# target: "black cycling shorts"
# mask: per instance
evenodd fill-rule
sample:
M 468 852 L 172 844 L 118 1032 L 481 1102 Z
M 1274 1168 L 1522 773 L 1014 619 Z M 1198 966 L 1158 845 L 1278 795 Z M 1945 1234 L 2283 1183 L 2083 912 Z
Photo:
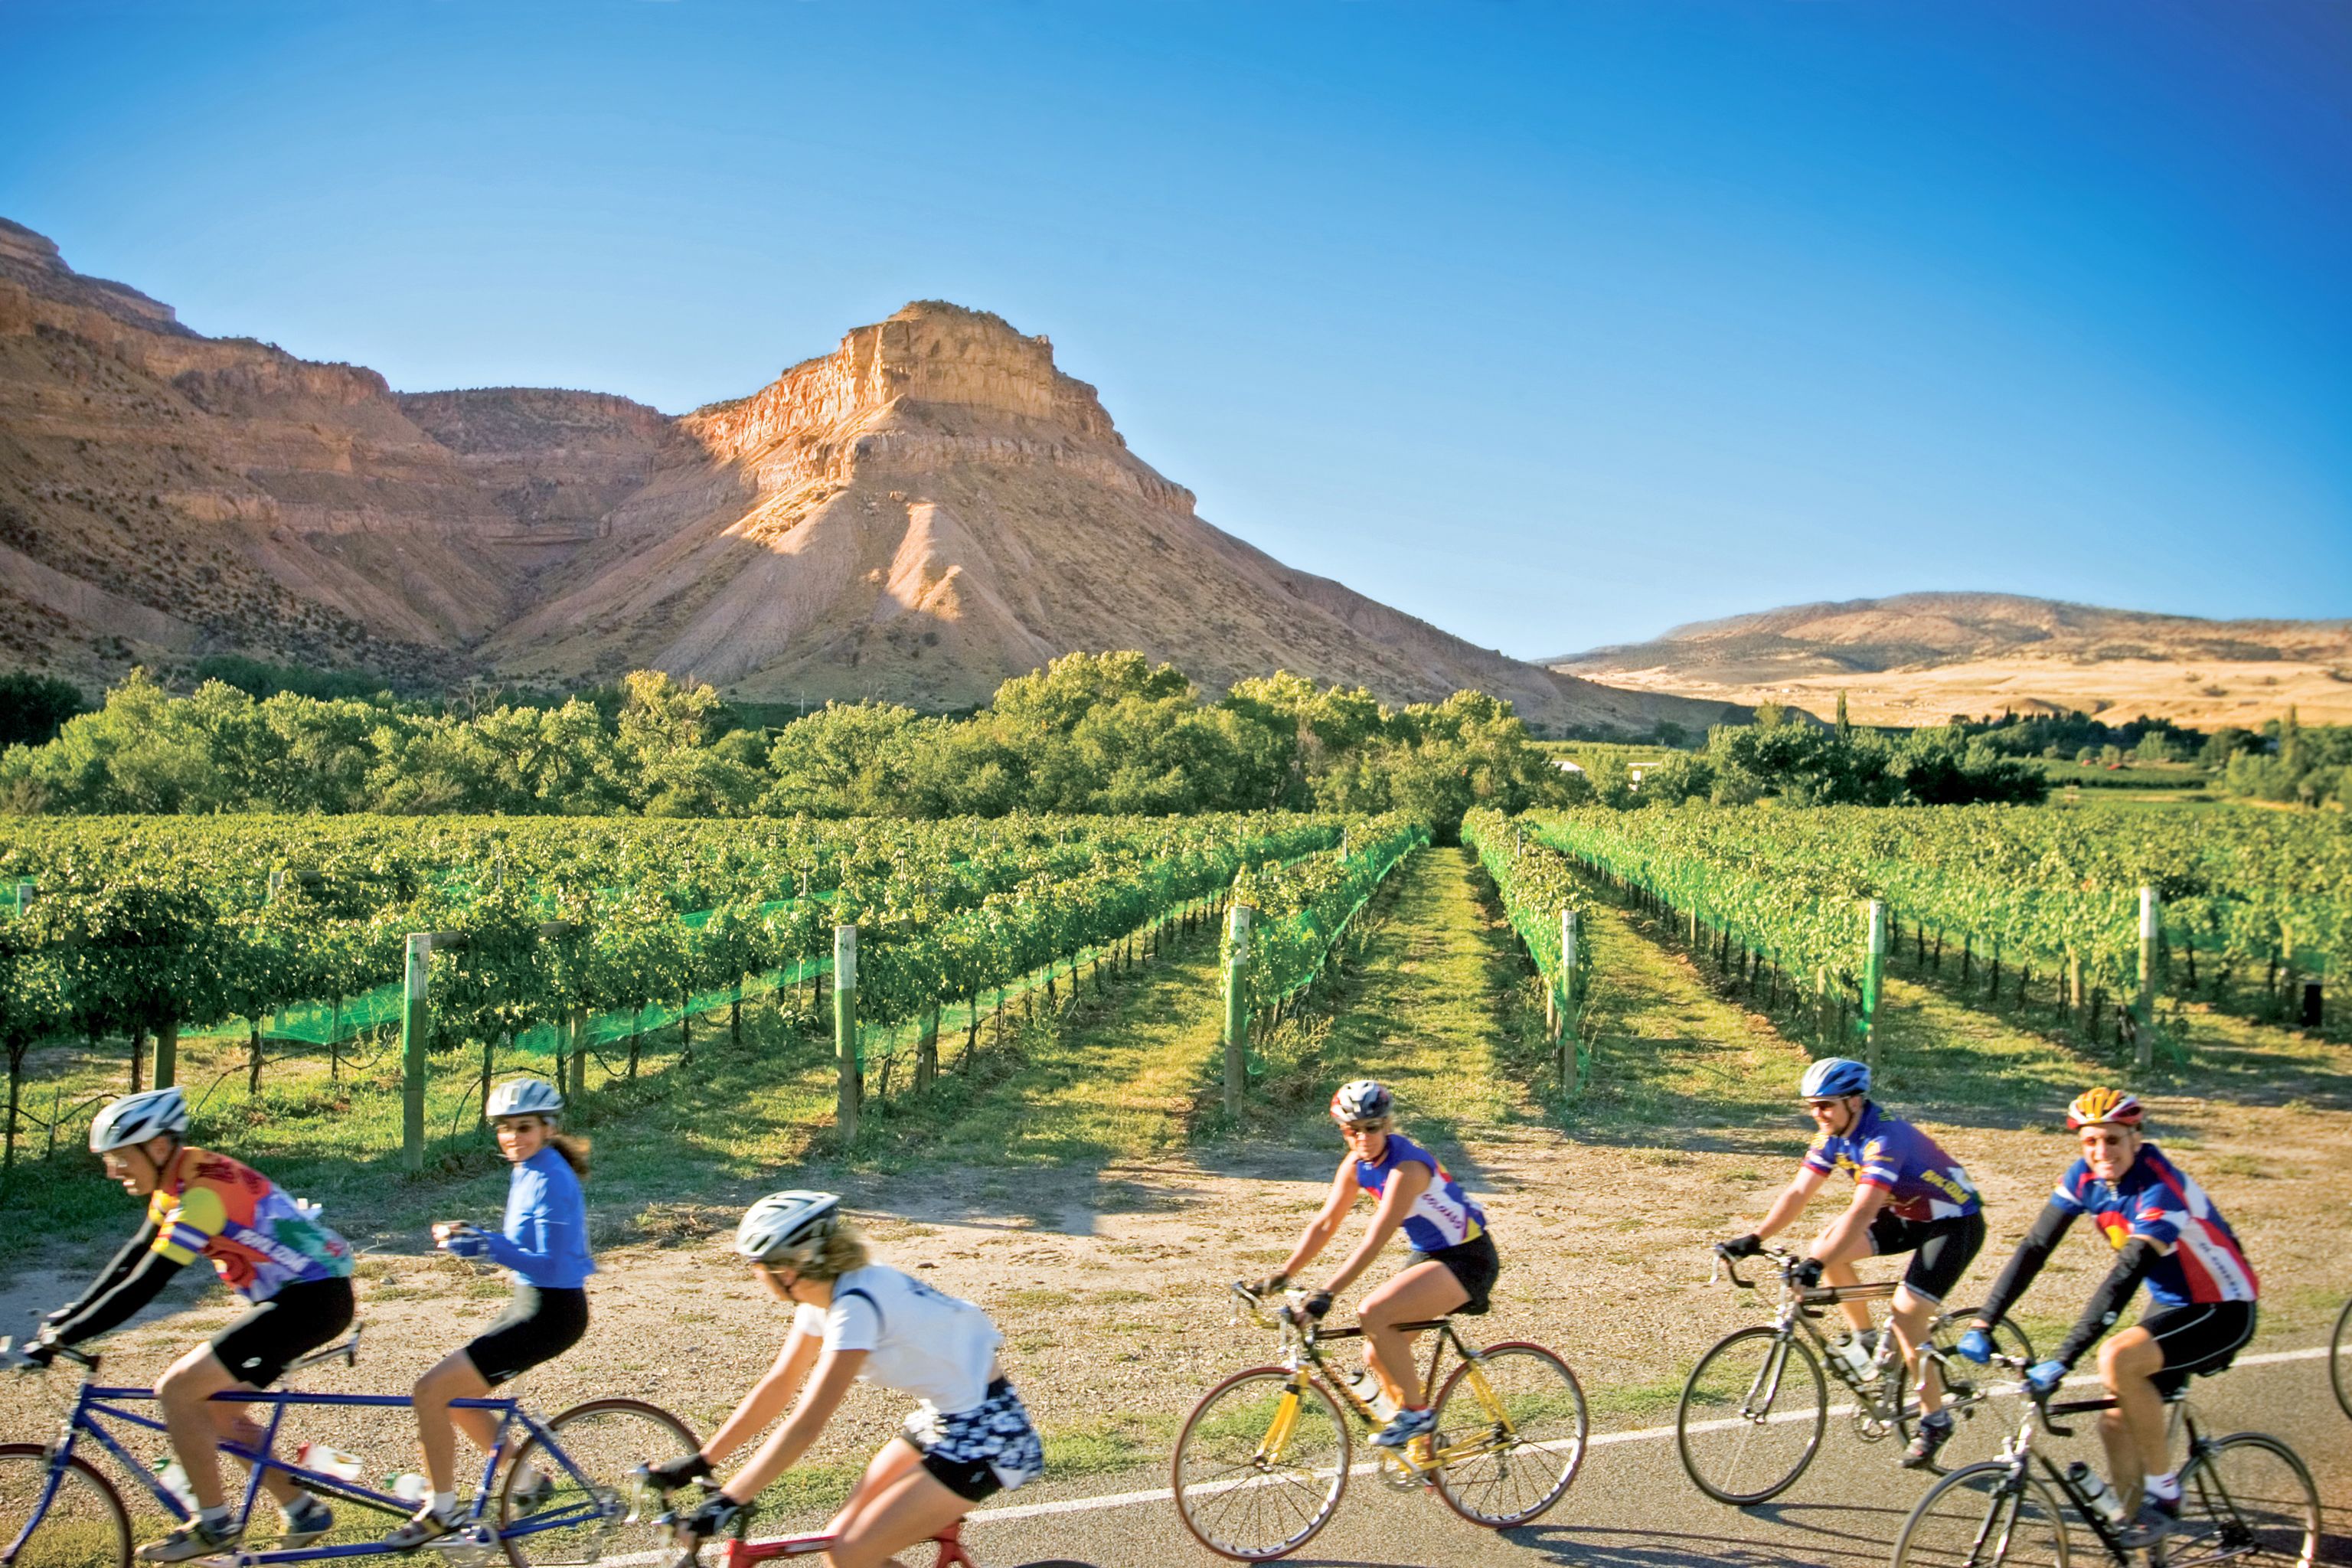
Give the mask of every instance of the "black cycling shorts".
M 1408 1267 L 1432 1261 L 1444 1265 L 1454 1277 L 1468 1295 L 1468 1302 L 1454 1310 L 1468 1315 L 1481 1315 L 1489 1310 L 1491 1291 L 1499 1272 L 1499 1258 L 1489 1233 L 1484 1233 L 1465 1243 L 1427 1252 L 1413 1250 L 1410 1255 Z
M 2255 1331 L 2257 1310 L 2253 1302 L 2236 1301 L 2158 1308 L 2142 1316 L 2138 1325 L 2152 1333 L 2164 1356 L 2163 1368 L 2149 1380 L 2167 1395 L 2178 1393 L 2192 1375 L 2210 1375 L 2226 1369 Z
M 509 1308 L 464 1350 L 483 1379 L 494 1388 L 572 1348 L 583 1335 L 588 1323 L 586 1291 L 580 1288 L 541 1288 L 518 1280 Z
M 1869 1232 L 1874 1255 L 1885 1256 L 1910 1251 L 1914 1255 L 1901 1282 L 1914 1296 L 1940 1308 L 1983 1245 L 1988 1230 L 1981 1212 L 1926 1221 L 1906 1220 L 1882 1208 L 1874 1218 Z
M 282 1376 L 289 1363 L 335 1340 L 354 1320 L 355 1300 L 351 1280 L 346 1278 L 290 1283 L 215 1333 L 208 1342 L 216 1358 L 236 1381 L 258 1389 L 268 1387 Z

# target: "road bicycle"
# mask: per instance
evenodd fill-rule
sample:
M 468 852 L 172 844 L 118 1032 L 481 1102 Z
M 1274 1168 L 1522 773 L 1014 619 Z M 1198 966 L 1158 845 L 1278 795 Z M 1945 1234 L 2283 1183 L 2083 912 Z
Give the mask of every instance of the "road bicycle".
M 660 1547 L 664 1538 L 628 1507 L 627 1475 L 649 1452 L 684 1457 L 699 1445 L 686 1424 L 655 1405 L 630 1399 L 590 1400 L 541 1422 L 510 1395 L 452 1400 L 453 1407 L 491 1412 L 498 1421 L 498 1443 L 485 1460 L 472 1506 L 451 1533 L 428 1543 L 456 1568 L 482 1568 L 499 1552 L 513 1568 L 592 1563 L 603 1557 Z M 80 1448 L 92 1444 L 139 1481 L 166 1511 L 184 1523 L 193 1513 L 125 1445 L 124 1429 L 163 1434 L 162 1419 L 129 1407 L 156 1398 L 152 1389 L 101 1384 L 99 1356 L 60 1348 L 55 1361 L 80 1368 L 81 1378 L 57 1440 L 0 1445 L 0 1568 L 131 1568 L 131 1523 L 121 1491 Z M 279 1472 L 313 1495 L 403 1520 L 415 1513 L 416 1503 L 275 1456 L 274 1445 L 289 1409 L 323 1406 L 409 1407 L 408 1396 L 280 1391 L 224 1391 L 215 1401 L 270 1407 L 257 1445 L 224 1438 L 218 1451 L 250 1467 L 233 1517 L 239 1527 L 275 1518 L 274 1503 L 260 1485 L 265 1472 Z M 395 1551 L 380 1541 L 269 1550 L 241 1544 L 207 1560 L 240 1568 L 386 1554 Z M 296 1361 L 288 1374 L 334 1362 L 355 1366 L 360 1337 L 356 1330 L 349 1340 Z M 501 1458 L 514 1458 L 495 1488 Z
M 2347 1300 L 2336 1323 L 2331 1341 L 2328 1362 L 2331 1384 L 2337 1403 L 2347 1417 L 2352 1417 L 2352 1300 Z
M 1238 1282 L 1232 1289 L 1251 1320 L 1281 1336 L 1277 1362 L 1239 1372 L 1215 1385 L 1195 1406 L 1179 1434 L 1172 1460 L 1174 1500 L 1187 1531 L 1213 1552 L 1240 1561 L 1263 1561 L 1286 1555 L 1309 1540 L 1333 1517 L 1352 1470 L 1350 1422 L 1369 1435 L 1387 1421 L 1326 1359 L 1328 1343 L 1362 1337 L 1361 1327 L 1327 1328 L 1302 1310 L 1305 1292 L 1292 1289 L 1276 1308 Z M 1524 1524 L 1549 1510 L 1573 1483 L 1587 1447 L 1587 1405 L 1575 1374 L 1557 1354 L 1538 1344 L 1516 1341 L 1476 1349 L 1464 1339 L 1450 1316 L 1400 1326 L 1402 1331 L 1436 1333 L 1421 1394 L 1435 1415 L 1434 1430 L 1402 1450 L 1381 1448 L 1368 1468 L 1396 1489 L 1433 1489 L 1462 1518 L 1498 1530 Z
M 1745 1507 L 1770 1500 L 1795 1483 L 1812 1461 L 1832 1414 L 1850 1414 L 1857 1437 L 1874 1445 L 1893 1435 L 1908 1443 L 1918 1416 L 1916 1391 L 1888 1328 L 1866 1371 L 1857 1371 L 1829 1341 L 1816 1321 L 1839 1302 L 1888 1300 L 1898 1286 L 1893 1281 L 1845 1287 L 1800 1285 L 1801 1254 L 1768 1247 L 1763 1254 L 1776 1268 L 1781 1289 L 1772 1322 L 1737 1331 L 1715 1344 L 1692 1370 L 1677 1407 L 1675 1427 L 1680 1461 L 1693 1482 L 1717 1501 Z M 1986 1435 L 2005 1432 L 2010 1412 L 1993 1403 L 2014 1394 L 1953 1353 L 1958 1340 L 1977 1315 L 1972 1308 L 1945 1312 L 1931 1321 L 1922 1355 L 1937 1367 L 1955 1427 L 1932 1469 L 1937 1474 L 1990 1452 Z M 1738 1259 L 1717 1246 L 1711 1282 L 1727 1276 L 1738 1289 L 1754 1290 L 1759 1283 L 1741 1275 Z M 2028 1338 L 2005 1319 L 1992 1330 L 1998 1350 L 2030 1357 Z M 1850 1405 L 1830 1405 L 1823 1367 L 1853 1396 Z
M 820 1554 L 838 1544 L 839 1537 L 826 1532 L 813 1532 L 758 1541 L 746 1539 L 755 1508 L 746 1508 L 738 1512 L 723 1546 L 718 1568 L 749 1568 L 750 1564 L 772 1559 Z M 959 1520 L 930 1539 L 937 1551 L 931 1568 L 982 1568 L 960 1540 L 964 1521 Z M 698 1568 L 703 1539 L 690 1537 L 671 1568 Z M 1031 1563 L 1023 1568 L 1092 1568 L 1091 1563 L 1058 1559 Z M 667 1511 L 655 1521 L 664 1530 L 675 1531 L 682 1521 L 679 1511 Z M 659 1497 L 660 1489 L 639 1466 L 636 1475 L 640 1487 Z M 705 1479 L 695 1483 L 706 1497 L 720 1489 L 718 1483 Z
M 2063 1468 L 2032 1448 L 2036 1427 L 2063 1438 L 2073 1432 L 2053 1417 L 2110 1410 L 2113 1398 L 2058 1402 L 2021 1384 L 2028 1399 L 2001 1458 L 1954 1470 L 1927 1492 L 1907 1520 L 1894 1549 L 1893 1568 L 2068 1568 L 2068 1508 L 2088 1529 L 2115 1565 L 2129 1564 L 2133 1551 L 2120 1542 L 2121 1525 L 2095 1506 L 2084 1484 L 2091 1472 L 2078 1464 Z M 2187 1460 L 2179 1471 L 2182 1517 L 2174 1533 L 2145 1549 L 2149 1568 L 2193 1568 L 2225 1563 L 2310 1568 L 2319 1546 L 2320 1497 L 2305 1466 L 2287 1445 L 2267 1435 L 2245 1431 L 2210 1440 L 2199 1432 L 2180 1390 L 2167 1396 L 2187 1434 Z M 2030 1363 L 2024 1358 L 1999 1355 L 1996 1363 L 2021 1374 Z

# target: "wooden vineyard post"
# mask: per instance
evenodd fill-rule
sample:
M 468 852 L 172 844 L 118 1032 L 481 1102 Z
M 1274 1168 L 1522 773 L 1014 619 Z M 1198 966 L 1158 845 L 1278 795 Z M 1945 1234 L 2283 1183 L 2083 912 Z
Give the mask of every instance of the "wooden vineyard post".
M 150 1079 L 150 1089 L 170 1088 L 175 1081 L 176 1065 L 176 1048 L 179 1027 L 176 1019 L 159 1024 L 153 1035 Z
M 2137 989 L 2135 1005 L 2136 1067 L 2145 1073 L 2152 1065 L 2155 1023 L 2155 994 L 2160 906 L 2154 888 L 2143 885 L 2139 889 L 2138 957 Z
M 935 1081 L 938 1072 L 939 1041 L 941 1008 L 936 1001 L 925 1015 L 925 1020 L 919 1043 L 916 1068 L 916 1086 L 919 1090 L 928 1089 Z
M 1582 1061 L 1580 1047 L 1580 921 L 1578 910 L 1568 907 L 1561 911 L 1561 935 L 1562 955 L 1561 994 L 1558 1035 L 1559 1068 L 1561 1082 L 1570 1095 L 1580 1091 Z
M 1875 1021 L 1888 943 L 1887 905 L 1878 899 L 1868 902 L 1867 946 L 1861 994 L 1861 1026 L 1864 1042 L 1865 1060 L 1874 1077 L 1879 1071 L 1879 1054 Z
M 33 901 L 36 889 L 36 883 L 29 879 L 19 879 L 15 886 L 15 906 L 16 915 L 21 918 L 27 912 Z
M 406 942 L 402 1032 L 403 1065 L 403 1164 L 407 1173 L 417 1175 L 424 1169 L 425 1100 L 430 1022 L 427 984 L 431 942 L 430 933 L 409 933 Z
M 562 1086 L 568 1099 L 576 1099 L 586 1092 L 586 1008 L 574 1007 L 567 1014 L 563 1033 L 563 1047 L 568 1064 L 569 1087 Z
M 840 1141 L 845 1147 L 854 1143 L 856 1134 L 862 1080 L 856 1008 L 856 925 L 847 924 L 835 927 L 834 1014 L 837 1066 L 836 1124 Z
M 1238 1119 L 1241 1113 L 1246 1069 L 1245 1044 L 1248 1021 L 1246 989 L 1252 911 L 1248 905 L 1236 901 L 1229 907 L 1229 951 L 1224 973 L 1225 1008 L 1223 1048 L 1223 1102 L 1227 1117 Z

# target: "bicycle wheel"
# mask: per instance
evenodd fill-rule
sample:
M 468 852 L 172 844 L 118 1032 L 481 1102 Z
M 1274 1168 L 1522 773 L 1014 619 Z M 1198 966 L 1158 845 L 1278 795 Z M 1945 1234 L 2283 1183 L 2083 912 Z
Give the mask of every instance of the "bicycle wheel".
M 563 1411 L 544 1425 L 554 1439 L 554 1452 L 534 1436 L 523 1441 L 500 1486 L 495 1517 L 501 1544 L 512 1567 L 591 1563 L 635 1552 L 654 1553 L 669 1542 L 649 1516 L 627 1521 L 632 1507 L 630 1473 L 636 1466 L 684 1457 L 698 1450 L 699 1442 L 682 1421 L 654 1405 L 627 1398 L 587 1402 Z
M 1893 1568 L 2065 1568 L 2069 1561 L 2064 1517 L 2054 1492 L 2016 1463 L 1998 1461 L 1969 1466 L 1942 1478 L 1918 1502 L 1899 1533 L 1892 1560 Z
M 1346 1487 L 1351 1443 L 1345 1418 L 1332 1397 L 1311 1377 L 1276 1365 L 1240 1372 L 1214 1387 L 1194 1408 L 1179 1435 L 1172 1459 L 1174 1498 L 1181 1520 L 1192 1534 L 1211 1551 L 1236 1560 L 1257 1561 L 1278 1557 L 1297 1549 L 1320 1530 L 1335 1511 Z
M 2352 1416 L 2352 1300 L 2348 1300 L 2336 1321 L 2331 1342 L 2329 1359 L 2330 1378 L 2336 1398 L 2340 1407 L 2347 1416 Z
M 1572 1371 L 1559 1357 L 1539 1344 L 1511 1342 L 1496 1345 L 1454 1367 L 1435 1400 L 1432 1446 L 1440 1464 L 1432 1479 L 1447 1503 L 1470 1522 L 1499 1529 L 1523 1524 L 1546 1512 L 1566 1491 L 1580 1468 L 1589 1431 L 1586 1403 Z
M 2267 1435 L 2240 1432 L 2201 1447 L 2181 1474 L 2182 1520 L 2168 1546 L 2167 1560 L 2172 1568 L 2223 1562 L 2309 1567 L 2317 1552 L 2321 1525 L 2320 1499 L 2307 1469 L 2289 1447 Z
M 13 1560 L 17 1568 L 129 1568 L 131 1557 L 131 1528 L 124 1504 L 110 1481 L 79 1456 L 69 1458 L 51 1501 Z M 5 1552 L 31 1517 L 50 1480 L 51 1457 L 40 1444 L 0 1444 L 0 1552 Z
M 1941 1352 L 1947 1408 L 1953 1412 L 1956 1428 L 1930 1468 L 1939 1475 L 1997 1458 L 2003 1443 L 2017 1431 L 2024 1409 L 2016 1375 L 1999 1366 L 1979 1367 L 1954 1354 L 1954 1346 L 1977 1316 L 1975 1308 L 1944 1313 L 1930 1325 L 1929 1340 Z M 2004 1317 L 1990 1333 L 1997 1352 L 2032 1363 L 2033 1357 L 2028 1337 Z M 1899 1429 L 1906 1445 L 1916 1431 L 1918 1383 L 1906 1370 Z
M 1825 1385 L 1819 1363 L 1805 1343 L 1771 1327 L 1760 1326 L 1735 1332 L 1712 1348 L 1691 1373 L 1676 1413 L 1676 1437 L 1682 1463 L 1694 1483 L 1716 1500 L 1742 1506 L 1768 1500 L 1790 1486 L 1802 1473 L 1818 1447 L 1828 1414 Z

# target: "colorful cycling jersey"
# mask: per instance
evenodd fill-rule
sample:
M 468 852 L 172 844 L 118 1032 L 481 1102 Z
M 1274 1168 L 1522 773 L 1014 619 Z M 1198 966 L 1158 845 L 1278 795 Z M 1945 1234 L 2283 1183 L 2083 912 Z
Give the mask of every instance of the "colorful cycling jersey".
M 1853 1131 L 1843 1136 L 1820 1132 L 1803 1160 L 1804 1167 L 1826 1174 L 1841 1169 L 1853 1175 L 1858 1185 L 1878 1187 L 1891 1194 L 1885 1209 L 1901 1218 L 1920 1221 L 1962 1216 L 1980 1211 L 1980 1197 L 1963 1167 L 1944 1152 L 1932 1138 L 1908 1122 L 1884 1115 L 1874 1102 L 1867 1101 Z
M 2257 1300 L 2259 1282 L 2231 1227 L 2197 1183 L 2181 1172 L 2153 1142 L 2144 1142 L 2131 1169 L 2116 1184 L 2095 1178 L 2086 1161 L 2077 1159 L 2057 1184 L 2052 1201 L 2070 1212 L 2089 1214 L 2113 1247 L 2119 1249 L 2133 1237 L 2144 1237 L 2172 1248 L 2151 1267 L 2145 1279 L 2151 1300 L 2164 1307 Z
M 1429 1167 L 1433 1175 L 1403 1220 L 1402 1228 L 1410 1246 L 1418 1252 L 1433 1252 L 1470 1241 L 1486 1233 L 1486 1215 L 1434 1156 L 1408 1139 L 1391 1132 L 1379 1163 L 1356 1162 L 1355 1169 L 1360 1186 L 1379 1200 L 1390 1177 L 1401 1163 L 1417 1163 Z
M 184 1266 L 201 1256 L 210 1259 L 223 1283 L 253 1303 L 267 1300 L 289 1284 L 348 1277 L 354 1272 L 350 1245 L 305 1212 L 274 1183 L 234 1159 L 191 1146 L 184 1148 L 151 1199 L 149 1214 L 158 1231 L 152 1250 Z

